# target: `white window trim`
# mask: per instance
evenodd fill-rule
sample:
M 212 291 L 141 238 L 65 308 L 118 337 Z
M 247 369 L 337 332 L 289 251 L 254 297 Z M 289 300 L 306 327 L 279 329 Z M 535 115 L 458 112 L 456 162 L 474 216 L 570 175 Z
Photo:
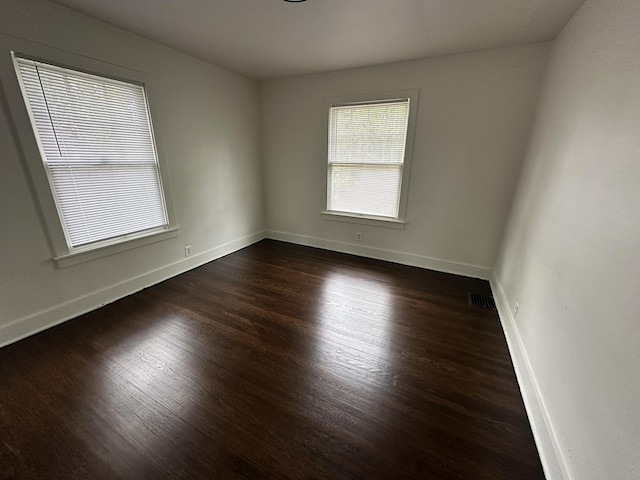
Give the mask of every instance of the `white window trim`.
M 170 239 L 178 236 L 178 227 L 169 228 L 156 231 L 148 231 L 142 234 L 119 237 L 117 244 L 113 241 L 91 244 L 89 248 L 78 248 L 69 253 L 53 257 L 53 259 L 59 267 L 63 268 L 128 250 Z
M 0 79 L 5 89 L 6 96 L 21 149 L 20 154 L 28 172 L 32 191 L 50 248 L 52 260 L 61 268 L 92 260 L 130 249 L 176 237 L 178 229 L 161 142 L 160 118 L 154 107 L 154 91 L 153 80 L 149 74 L 123 66 L 109 63 L 8 36 L 0 35 Z M 167 227 L 123 236 L 71 249 L 68 244 L 37 141 L 23 97 L 12 56 L 13 51 L 18 55 L 76 70 L 116 79 L 144 85 L 150 114 L 153 122 L 153 134 L 158 160 L 158 167 L 168 221 Z
M 419 96 L 419 89 L 409 89 L 367 94 L 356 94 L 344 96 L 325 98 L 323 108 L 323 136 L 324 153 L 323 158 L 325 175 L 324 196 L 323 194 L 324 203 L 320 212 L 323 219 L 328 220 L 387 227 L 392 228 L 403 228 L 407 222 L 406 216 L 413 150 L 417 117 Z M 409 112 L 404 160 L 402 167 L 402 176 L 398 214 L 397 218 L 366 215 L 347 212 L 327 210 L 328 201 L 329 177 L 328 159 L 329 151 L 329 116 L 331 107 L 360 103 L 364 104 L 391 101 L 409 98 Z
M 324 220 L 335 221 L 349 223 L 354 223 L 366 225 L 386 227 L 389 228 L 404 229 L 406 224 L 406 220 L 400 220 L 388 217 L 379 217 L 367 215 L 363 215 L 344 212 L 321 210 L 321 215 Z

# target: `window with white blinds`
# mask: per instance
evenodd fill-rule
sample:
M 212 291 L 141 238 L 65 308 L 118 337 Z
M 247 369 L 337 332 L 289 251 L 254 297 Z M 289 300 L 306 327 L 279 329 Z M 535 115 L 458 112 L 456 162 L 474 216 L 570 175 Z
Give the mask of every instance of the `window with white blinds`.
M 399 212 L 409 113 L 409 99 L 331 106 L 329 112 L 327 207 L 327 211 L 378 217 L 398 218 Z
M 68 244 L 70 250 L 98 242 L 115 243 L 121 239 L 166 229 L 168 222 L 144 86 L 68 69 L 16 56 L 15 60 L 20 82 Z

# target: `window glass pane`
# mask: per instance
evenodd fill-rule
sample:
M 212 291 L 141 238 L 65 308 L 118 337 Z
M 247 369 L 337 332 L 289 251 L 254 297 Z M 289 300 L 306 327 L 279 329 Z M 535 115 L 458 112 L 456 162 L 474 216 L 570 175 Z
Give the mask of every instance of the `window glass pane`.
M 117 164 L 75 163 L 72 169 L 62 162 L 49 163 L 49 170 L 62 217 L 72 245 L 80 245 L 99 240 L 103 240 L 154 228 L 165 223 L 165 215 L 156 173 L 155 164 L 131 164 L 123 168 Z
M 329 141 L 330 145 L 329 158 L 329 163 L 403 163 L 406 140 L 408 112 L 408 101 L 399 102 L 331 107 L 330 115 Z
M 382 216 L 395 218 L 398 214 L 401 173 L 401 167 L 397 165 L 363 167 L 358 165 L 330 165 L 330 188 L 328 206 L 328 210 L 356 213 L 366 215 Z
M 398 218 L 404 159 L 408 125 L 409 99 L 362 104 L 353 104 L 329 107 L 328 183 L 327 210 L 366 215 Z
M 139 85 L 88 74 L 22 58 L 15 58 L 27 103 L 39 142 L 69 246 L 74 247 L 152 229 L 166 227 L 168 223 L 159 175 L 156 154 L 144 88 Z

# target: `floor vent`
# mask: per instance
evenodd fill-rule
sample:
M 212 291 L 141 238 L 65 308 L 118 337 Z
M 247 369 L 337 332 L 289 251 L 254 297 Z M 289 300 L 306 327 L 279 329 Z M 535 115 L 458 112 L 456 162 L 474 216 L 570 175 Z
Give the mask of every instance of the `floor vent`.
M 488 309 L 496 311 L 496 306 L 493 297 L 490 295 L 485 294 L 481 294 L 469 292 L 468 297 L 469 305 Z

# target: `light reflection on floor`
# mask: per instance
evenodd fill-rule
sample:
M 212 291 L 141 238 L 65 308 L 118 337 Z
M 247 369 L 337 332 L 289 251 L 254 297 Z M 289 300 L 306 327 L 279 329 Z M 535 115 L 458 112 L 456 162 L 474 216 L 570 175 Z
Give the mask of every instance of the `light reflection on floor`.
M 346 378 L 375 384 L 388 375 L 394 310 L 393 297 L 387 285 L 378 281 L 336 271 L 328 275 L 323 286 L 317 317 L 318 327 L 316 353 L 317 361 L 334 374 Z
M 185 426 L 184 421 L 176 422 L 167 413 L 178 414 L 182 420 L 187 420 L 194 405 L 194 391 L 198 391 L 195 364 L 189 357 L 189 349 L 181 348 L 180 344 L 192 340 L 192 330 L 189 326 L 189 320 L 176 315 L 171 315 L 157 320 L 152 327 L 126 338 L 123 342 L 110 346 L 105 352 L 102 387 L 104 391 L 102 398 L 108 409 L 112 427 L 119 431 L 129 432 L 132 437 L 138 438 L 146 450 L 156 448 L 149 444 L 149 439 L 169 438 Z M 145 435 L 144 430 L 152 431 L 154 435 Z M 144 412 L 143 417 L 138 412 Z

